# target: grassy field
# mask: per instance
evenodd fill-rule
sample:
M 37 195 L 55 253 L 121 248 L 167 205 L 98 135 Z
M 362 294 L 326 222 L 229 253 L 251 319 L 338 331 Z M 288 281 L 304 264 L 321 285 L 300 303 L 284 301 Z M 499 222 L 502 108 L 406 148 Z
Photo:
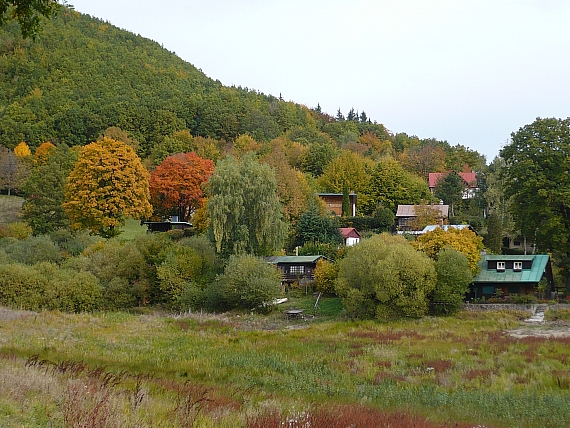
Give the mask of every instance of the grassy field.
M 23 202 L 23 198 L 15 196 L 0 195 L 0 224 L 6 224 L 14 222 L 19 221 L 19 216 L 21 207 Z
M 269 316 L 242 314 L 198 314 L 168 315 L 153 313 L 64 314 L 55 312 L 32 313 L 0 310 L 0 427 L 80 426 L 99 427 L 285 427 L 378 427 L 570 427 L 570 338 L 527 337 L 518 340 L 506 333 L 519 327 L 525 315 L 516 312 L 464 313 L 448 318 L 430 318 L 385 324 L 330 321 L 330 315 L 339 309 L 338 299 L 324 299 L 316 310 L 313 297 L 295 299 Z M 287 308 L 304 308 L 307 318 L 288 321 L 281 311 Z
M 134 239 L 139 236 L 143 235 L 147 233 L 147 229 L 146 225 L 141 225 L 139 220 L 127 219 L 125 222 L 125 226 L 121 228 L 121 234 L 119 235 L 119 239 L 124 240 L 130 240 Z

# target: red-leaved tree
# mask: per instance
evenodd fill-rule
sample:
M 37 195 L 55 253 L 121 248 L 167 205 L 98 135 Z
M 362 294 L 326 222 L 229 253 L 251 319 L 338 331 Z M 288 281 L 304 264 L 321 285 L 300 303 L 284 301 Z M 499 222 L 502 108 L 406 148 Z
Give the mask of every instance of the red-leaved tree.
M 192 214 L 203 203 L 203 185 L 214 172 L 214 165 L 213 161 L 199 157 L 193 152 L 188 153 L 180 153 L 169 156 L 151 173 L 149 185 L 152 203 L 155 215 L 162 218 L 167 217 L 176 209 L 180 221 L 187 221 Z

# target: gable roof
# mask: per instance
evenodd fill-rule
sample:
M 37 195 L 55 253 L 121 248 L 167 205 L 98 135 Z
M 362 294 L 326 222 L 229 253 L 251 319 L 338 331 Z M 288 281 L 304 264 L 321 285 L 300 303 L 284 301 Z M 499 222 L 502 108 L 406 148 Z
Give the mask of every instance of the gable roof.
M 527 283 L 538 283 L 541 279 L 548 264 L 549 260 L 549 255 L 485 255 L 479 262 L 480 271 L 473 280 L 474 283 L 514 283 L 518 282 Z M 488 269 L 487 261 L 532 261 L 532 265 L 531 269 L 524 269 L 521 271 L 515 271 L 508 269 L 500 272 L 495 269 Z
M 396 217 L 416 217 L 415 210 L 415 205 L 398 205 Z M 438 204 L 434 205 L 428 205 L 435 209 L 440 211 L 441 216 L 447 218 L 449 213 L 449 205 Z
M 458 172 L 457 174 L 462 178 L 469 187 L 477 187 L 477 174 L 474 172 Z M 440 172 L 436 173 L 428 173 L 429 188 L 435 188 L 439 180 L 443 177 L 447 176 L 450 172 Z
M 361 236 L 358 231 L 354 228 L 353 227 L 350 227 L 346 228 L 340 228 L 340 231 L 344 239 L 345 238 L 361 238 Z

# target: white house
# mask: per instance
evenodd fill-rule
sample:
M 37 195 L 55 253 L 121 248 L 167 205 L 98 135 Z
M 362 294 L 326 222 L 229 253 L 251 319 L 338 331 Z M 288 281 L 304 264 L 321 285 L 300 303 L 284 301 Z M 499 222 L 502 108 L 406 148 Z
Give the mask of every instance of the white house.
M 347 228 L 340 228 L 341 233 L 343 237 L 344 243 L 347 246 L 351 246 L 359 242 L 361 238 L 361 236 L 358 231 L 354 228 L 353 227 L 349 227 Z

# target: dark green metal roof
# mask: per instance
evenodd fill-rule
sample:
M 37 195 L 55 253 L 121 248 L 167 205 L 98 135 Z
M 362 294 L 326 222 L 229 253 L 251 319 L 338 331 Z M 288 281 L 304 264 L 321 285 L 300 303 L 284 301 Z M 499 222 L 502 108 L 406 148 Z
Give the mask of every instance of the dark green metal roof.
M 282 263 L 315 263 L 321 258 L 325 257 L 321 255 L 312 255 L 310 256 L 279 256 L 269 262 L 275 264 Z
M 486 255 L 479 263 L 480 271 L 473 281 L 475 283 L 538 283 L 541 279 L 548 263 L 549 259 L 549 255 L 527 255 L 523 256 L 509 255 Z M 532 265 L 531 269 L 525 269 L 516 272 L 511 269 L 507 269 L 504 271 L 498 271 L 495 269 L 488 269 L 488 260 L 499 261 L 532 261 Z

